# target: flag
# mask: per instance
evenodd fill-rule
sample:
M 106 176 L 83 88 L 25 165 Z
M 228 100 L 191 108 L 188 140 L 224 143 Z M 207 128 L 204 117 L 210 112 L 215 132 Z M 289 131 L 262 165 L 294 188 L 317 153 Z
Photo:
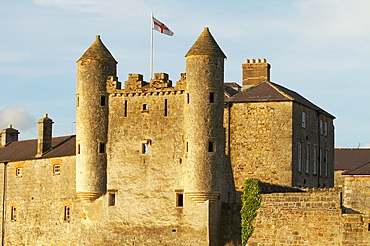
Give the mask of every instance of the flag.
M 153 21 L 153 29 L 161 33 L 171 36 L 175 35 L 174 34 L 165 24 L 156 19 L 157 18 L 152 17 Z

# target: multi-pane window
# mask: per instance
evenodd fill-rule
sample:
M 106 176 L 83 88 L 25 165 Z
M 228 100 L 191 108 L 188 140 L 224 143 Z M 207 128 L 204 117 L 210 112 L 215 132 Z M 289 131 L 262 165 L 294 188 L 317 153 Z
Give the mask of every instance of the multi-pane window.
M 56 164 L 54 165 L 53 166 L 53 173 L 56 174 L 60 174 L 60 165 Z
M 320 158 L 319 161 L 319 175 L 321 176 L 323 172 L 323 169 L 322 171 L 323 167 L 323 163 L 322 158 L 323 152 L 321 148 L 320 147 L 319 158 Z
M 302 143 L 300 142 L 298 142 L 298 171 L 300 171 L 301 173 L 302 169 Z
M 22 177 L 23 175 L 23 168 L 21 167 L 17 167 L 16 170 L 16 176 L 18 177 Z
M 305 128 L 306 128 L 307 124 L 307 116 L 305 112 L 302 112 L 302 127 Z
M 320 124 L 319 122 L 320 126 L 319 124 L 320 128 L 320 133 L 322 136 L 323 132 L 323 121 L 324 120 L 320 119 Z
M 64 206 L 64 215 L 63 220 L 66 221 L 70 221 L 70 206 Z
M 307 174 L 308 173 L 310 172 L 310 146 L 308 143 L 306 146 L 306 166 L 305 170 Z
M 328 123 L 326 120 L 324 123 L 324 135 L 327 136 L 328 136 Z
M 318 147 L 314 146 L 313 153 L 313 174 L 317 174 L 317 148 Z
M 325 153 L 325 175 L 327 178 L 328 174 L 328 163 L 329 165 L 328 156 L 328 150 L 326 150 Z

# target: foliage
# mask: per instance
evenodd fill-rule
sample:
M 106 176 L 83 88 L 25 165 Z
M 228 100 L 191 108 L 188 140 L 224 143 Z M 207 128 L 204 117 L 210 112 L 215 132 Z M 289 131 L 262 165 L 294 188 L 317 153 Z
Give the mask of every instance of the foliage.
M 260 206 L 261 200 L 260 187 L 260 183 L 259 179 L 248 179 L 244 181 L 244 186 L 242 198 L 241 218 L 242 236 L 242 245 L 246 245 L 247 241 L 251 237 L 254 230 L 253 222 L 257 215 L 257 211 Z

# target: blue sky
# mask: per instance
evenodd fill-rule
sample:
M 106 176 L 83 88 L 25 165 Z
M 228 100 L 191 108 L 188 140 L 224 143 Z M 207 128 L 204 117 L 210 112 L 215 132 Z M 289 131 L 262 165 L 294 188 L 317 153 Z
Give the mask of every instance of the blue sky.
M 370 0 L 249 0 L 217 1 L 143 0 L 0 0 L 0 84 L 0 129 L 6 128 L 9 123 L 21 131 L 20 140 L 37 138 L 37 120 L 47 113 L 54 121 L 54 137 L 75 134 L 75 82 L 76 62 L 99 34 L 104 43 L 118 62 L 118 78 L 124 83 L 129 73 L 140 73 L 149 81 L 150 13 L 154 13 L 155 17 L 166 24 L 176 34 L 171 37 L 154 32 L 154 72 L 167 72 L 173 81 L 177 81 L 181 72 L 185 71 L 185 54 L 205 27 L 209 27 L 211 32 L 226 55 L 225 78 L 226 82 L 241 82 L 241 65 L 246 59 L 265 58 L 271 65 L 271 80 L 297 92 L 335 116 L 335 142 L 337 147 L 370 147 L 370 115 L 369 104 L 370 84 L 369 80 L 370 58 Z

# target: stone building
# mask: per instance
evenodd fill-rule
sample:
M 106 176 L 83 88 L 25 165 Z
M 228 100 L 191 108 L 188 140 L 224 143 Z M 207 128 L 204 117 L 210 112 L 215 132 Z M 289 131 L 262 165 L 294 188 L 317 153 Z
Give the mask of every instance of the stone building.
M 181 74 L 181 79 L 174 85 L 166 73 L 158 73 L 147 83 L 140 74 L 129 74 L 123 88 L 116 75 L 117 62 L 98 37 L 77 62 L 76 123 L 76 136 L 69 136 L 52 138 L 52 120 L 46 115 L 38 121 L 38 140 L 17 141 L 19 132 L 11 126 L 1 132 L 0 144 L 2 215 L 2 245 L 222 245 L 233 238 L 238 242 L 240 221 L 238 208 L 239 193 L 246 178 L 257 178 L 273 187 L 332 187 L 334 183 L 334 135 L 333 116 L 315 105 L 297 93 L 270 81 L 270 65 L 264 60 L 248 60 L 242 67 L 243 77 L 242 88 L 235 83 L 224 83 L 224 63 L 225 55 L 206 27 L 186 55 L 186 73 Z M 263 240 L 257 229 L 254 240 Z

